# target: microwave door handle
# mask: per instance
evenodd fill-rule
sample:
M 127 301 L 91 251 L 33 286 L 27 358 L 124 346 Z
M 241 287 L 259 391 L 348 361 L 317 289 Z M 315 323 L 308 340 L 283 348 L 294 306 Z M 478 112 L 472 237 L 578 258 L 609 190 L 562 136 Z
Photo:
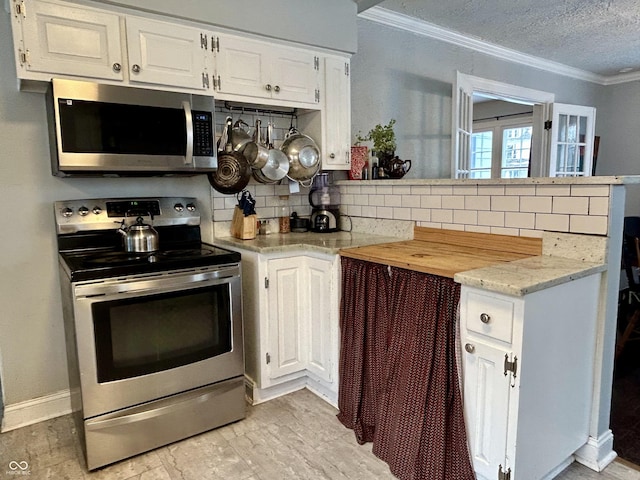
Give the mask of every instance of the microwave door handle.
M 185 113 L 186 127 L 186 151 L 184 163 L 188 165 L 193 163 L 193 146 L 194 138 L 192 113 L 191 109 L 191 105 L 189 101 L 183 101 L 182 103 L 183 109 Z

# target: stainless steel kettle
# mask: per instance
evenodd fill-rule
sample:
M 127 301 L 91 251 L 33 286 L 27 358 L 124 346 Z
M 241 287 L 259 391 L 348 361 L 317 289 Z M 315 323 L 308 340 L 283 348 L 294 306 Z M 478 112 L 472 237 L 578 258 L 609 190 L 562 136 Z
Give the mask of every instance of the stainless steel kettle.
M 136 218 L 136 223 L 126 228 L 124 218 L 121 227 L 118 231 L 121 235 L 123 239 L 124 247 L 126 252 L 139 253 L 148 253 L 157 251 L 159 248 L 159 236 L 157 231 L 150 225 L 144 223 L 144 218 L 140 216 Z

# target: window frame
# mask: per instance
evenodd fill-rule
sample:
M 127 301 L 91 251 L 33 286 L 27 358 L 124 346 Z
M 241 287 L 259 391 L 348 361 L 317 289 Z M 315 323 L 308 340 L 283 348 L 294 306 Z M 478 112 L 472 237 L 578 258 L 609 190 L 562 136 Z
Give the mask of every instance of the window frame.
M 492 131 L 492 144 L 491 179 L 501 179 L 502 177 L 503 134 L 506 129 L 529 127 L 533 128 L 533 115 L 524 115 L 517 118 L 513 118 L 482 120 L 473 122 L 473 127 L 472 136 L 478 133 L 482 133 Z M 471 172 L 482 169 L 471 169 L 471 159 L 470 157 L 469 178 L 473 178 Z M 531 158 L 529 164 L 529 169 L 531 165 Z M 508 179 L 513 177 L 504 177 Z

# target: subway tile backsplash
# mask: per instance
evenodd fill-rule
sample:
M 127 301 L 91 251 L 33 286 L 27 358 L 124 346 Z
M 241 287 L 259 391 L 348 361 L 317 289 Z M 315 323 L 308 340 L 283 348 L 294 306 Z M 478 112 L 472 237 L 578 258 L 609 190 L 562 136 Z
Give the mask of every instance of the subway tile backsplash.
M 341 184 L 342 212 L 349 215 L 383 219 L 410 219 L 420 226 L 500 234 L 540 237 L 543 231 L 603 235 L 607 235 L 610 185 L 569 185 L 565 184 L 525 185 L 414 185 L 410 186 L 386 185 L 355 185 Z

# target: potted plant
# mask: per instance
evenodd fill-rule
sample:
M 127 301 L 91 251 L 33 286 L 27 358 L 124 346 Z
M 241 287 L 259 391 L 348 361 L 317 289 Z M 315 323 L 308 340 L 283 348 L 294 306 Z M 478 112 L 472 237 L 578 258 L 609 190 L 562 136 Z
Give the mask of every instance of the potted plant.
M 396 119 L 391 119 L 387 125 L 378 124 L 368 132 L 366 136 L 362 136 L 359 132 L 356 138 L 358 142 L 367 141 L 373 141 L 373 149 L 381 162 L 392 159 L 395 155 L 396 143 L 395 133 L 393 127 L 396 122 Z

